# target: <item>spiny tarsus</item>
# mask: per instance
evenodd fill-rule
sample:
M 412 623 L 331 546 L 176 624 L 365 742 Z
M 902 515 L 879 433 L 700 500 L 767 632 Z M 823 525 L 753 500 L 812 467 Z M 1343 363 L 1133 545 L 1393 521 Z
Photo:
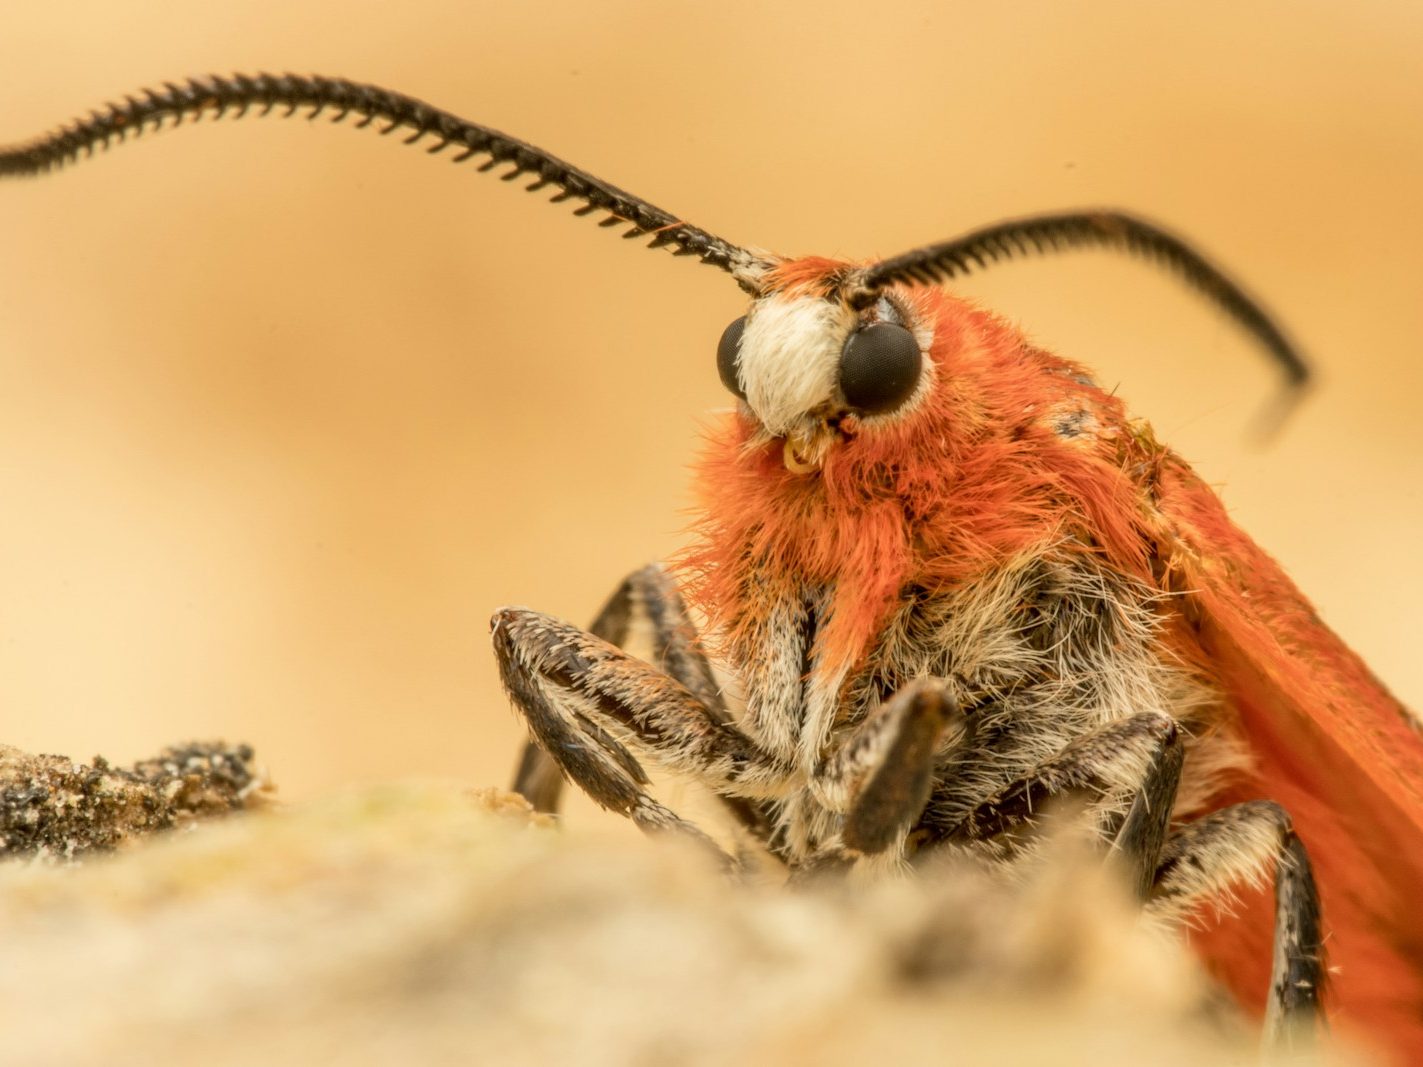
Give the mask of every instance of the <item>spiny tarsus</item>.
M 119 141 L 159 128 L 170 118 L 174 126 L 205 116 L 241 118 L 256 107 L 256 115 L 288 117 L 307 107 L 310 120 L 330 111 L 335 123 L 355 112 L 359 129 L 383 119 L 382 135 L 401 129 L 411 130 L 404 143 L 413 144 L 431 136 L 439 140 L 426 150 L 433 155 L 455 145 L 463 149 L 450 159 L 460 163 L 480 154 L 489 157 L 477 168 L 484 172 L 507 163 L 511 169 L 500 177 L 508 181 L 532 175 L 531 192 L 555 185 L 554 203 L 574 198 L 584 202 L 574 214 L 608 213 L 603 226 L 627 226 L 626 238 L 652 234 L 649 247 L 666 247 L 677 255 L 695 255 L 703 262 L 728 270 L 747 255 L 740 249 L 521 140 L 464 119 L 406 95 L 372 85 L 332 77 L 262 74 L 197 77 L 140 91 L 32 141 L 0 149 L 0 177 L 28 177 L 48 173 Z

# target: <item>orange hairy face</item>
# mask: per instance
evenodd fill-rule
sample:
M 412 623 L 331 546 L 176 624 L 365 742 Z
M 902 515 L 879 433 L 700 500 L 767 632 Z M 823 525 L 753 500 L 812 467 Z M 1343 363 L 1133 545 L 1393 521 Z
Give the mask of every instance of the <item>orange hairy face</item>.
M 1106 552 L 1125 571 L 1145 573 L 1141 539 L 1134 535 L 1135 489 L 1123 471 L 1120 450 L 1131 445 L 1120 404 L 1097 389 L 1080 367 L 1034 348 L 1002 321 L 933 287 L 893 287 L 864 312 L 853 311 L 837 294 L 855 267 L 823 258 L 783 262 L 770 276 L 770 291 L 756 300 L 745 321 L 736 366 L 741 402 L 735 414 L 714 430 L 699 469 L 704 507 L 703 538 L 687 559 L 690 592 L 734 645 L 757 596 L 804 584 L 835 589 L 835 608 L 820 637 L 825 650 L 850 663 L 863 653 L 892 602 L 907 584 L 952 587 L 1047 540 L 1071 540 L 1078 529 L 1095 531 L 1080 542 L 1084 551 Z M 918 377 L 895 385 L 903 395 L 874 411 L 854 404 L 855 397 L 881 398 L 887 390 L 847 380 L 857 343 L 875 330 L 912 337 Z M 900 348 L 883 361 L 902 372 L 904 337 L 893 335 Z

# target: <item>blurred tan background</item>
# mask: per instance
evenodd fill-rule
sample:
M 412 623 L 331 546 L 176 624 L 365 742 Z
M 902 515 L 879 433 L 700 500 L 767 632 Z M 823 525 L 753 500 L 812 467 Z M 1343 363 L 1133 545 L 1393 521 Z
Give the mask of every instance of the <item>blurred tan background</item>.
M 29 749 L 130 759 L 185 737 L 252 740 L 289 797 L 361 780 L 416 774 L 504 783 L 522 734 L 498 689 L 485 631 L 493 607 L 521 602 L 585 621 L 623 573 L 680 545 L 699 417 L 726 403 L 714 369 L 715 341 L 742 301 L 725 275 L 620 240 L 499 182 L 354 130 L 266 119 L 166 132 L 48 181 L 0 184 L 0 739 Z M 1041 343 L 1092 365 L 1223 491 L 1240 522 L 1283 561 L 1330 621 L 1410 704 L 1423 704 L 1418 638 L 1423 301 L 1422 7 L 1397 3 L 721 3 L 216 2 L 184 7 L 152 0 L 10 4 L 0 19 L 0 141 L 21 140 L 138 86 L 195 72 L 292 68 L 376 81 L 526 138 L 731 240 L 797 253 L 887 255 L 1010 215 L 1072 206 L 1119 205 L 1183 231 L 1257 293 L 1307 348 L 1321 386 L 1267 450 L 1250 446 L 1248 430 L 1276 383 L 1261 356 L 1193 295 L 1140 264 L 1089 254 L 1006 268 L 961 287 L 1023 324 Z

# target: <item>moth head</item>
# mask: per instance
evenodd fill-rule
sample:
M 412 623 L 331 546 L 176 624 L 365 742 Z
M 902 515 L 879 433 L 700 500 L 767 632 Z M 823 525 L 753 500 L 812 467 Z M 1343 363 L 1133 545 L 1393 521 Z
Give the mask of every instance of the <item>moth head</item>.
M 786 467 L 803 474 L 818 469 L 839 439 L 909 418 L 933 387 L 936 366 L 930 356 L 934 329 L 931 288 L 1001 260 L 1084 247 L 1110 247 L 1154 260 L 1203 293 L 1247 331 L 1285 374 L 1285 403 L 1274 405 L 1271 421 L 1276 425 L 1310 381 L 1308 367 L 1294 346 L 1256 302 L 1183 240 L 1151 223 L 1111 210 L 1036 216 L 1003 222 L 863 267 L 815 258 L 775 261 L 757 254 L 728 269 L 755 299 L 749 313 L 726 328 L 718 346 L 718 368 L 722 381 L 757 419 L 764 436 L 784 438 Z
M 834 261 L 813 258 L 785 261 L 768 270 L 762 279 L 763 289 L 747 313 L 726 326 L 717 347 L 718 376 L 756 422 L 759 438 L 783 440 L 786 466 L 802 474 L 818 469 L 833 448 L 857 434 L 903 420 L 921 404 L 935 380 L 930 352 L 934 330 L 925 308 L 907 289 L 888 289 L 865 295 L 853 284 L 861 269 Z

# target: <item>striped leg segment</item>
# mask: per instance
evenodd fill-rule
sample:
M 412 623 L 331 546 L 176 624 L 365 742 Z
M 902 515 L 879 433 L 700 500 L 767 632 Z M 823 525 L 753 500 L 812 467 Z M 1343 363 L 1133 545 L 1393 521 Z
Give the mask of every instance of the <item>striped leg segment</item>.
M 1286 1046 L 1306 1041 L 1322 1017 L 1321 1003 L 1326 974 L 1320 906 L 1309 857 L 1282 806 L 1270 801 L 1251 801 L 1224 808 L 1183 826 L 1166 841 L 1147 906 L 1149 911 L 1172 919 L 1183 918 L 1202 903 L 1228 894 L 1233 886 L 1257 882 L 1273 865 L 1275 896 L 1275 920 L 1273 960 L 1265 1023 L 1267 1041 Z
M 1155 882 L 1158 868 L 1169 832 L 1184 761 L 1184 747 L 1179 732 L 1173 729 L 1162 736 L 1160 746 L 1153 755 L 1145 777 L 1111 846 L 1111 853 L 1124 863 L 1127 875 L 1140 900 L 1148 900 Z
M 941 681 L 921 678 L 894 695 L 858 727 L 820 767 L 810 783 L 818 799 L 830 809 L 846 812 L 841 839 L 851 853 L 872 854 L 882 852 L 901 839 L 920 817 L 931 794 L 935 762 L 940 739 L 949 722 L 960 714 L 958 706 Z
M 1100 798 L 1112 795 L 1132 796 L 1140 794 L 1163 753 L 1177 742 L 1177 729 L 1170 717 L 1156 713 L 1144 713 L 1110 723 L 1076 739 L 1021 778 L 1008 784 L 956 822 L 935 831 L 936 838 L 962 842 L 990 839 L 1028 822 L 1054 797 L 1067 793 L 1088 793 Z M 1123 827 L 1132 822 L 1130 813 Z
M 587 632 L 619 648 L 627 648 L 630 638 L 641 621 L 650 632 L 653 663 L 682 684 L 700 700 L 709 713 L 724 722 L 729 720 L 722 697 L 679 593 L 661 565 L 651 564 L 626 577 L 598 613 Z M 512 789 L 527 798 L 537 811 L 557 812 L 563 781 L 556 763 L 533 739 L 525 744 Z M 740 819 L 759 820 L 759 814 L 749 810 Z
M 676 828 L 705 839 L 705 835 L 657 803 L 646 790 L 648 777 L 627 746 L 631 744 L 652 754 L 660 765 L 704 783 L 722 795 L 758 796 L 781 785 L 787 773 L 733 726 L 723 721 L 681 682 L 586 631 L 537 612 L 506 607 L 492 619 L 493 642 L 504 685 L 537 742 L 564 773 L 603 807 L 624 814 L 648 830 Z

